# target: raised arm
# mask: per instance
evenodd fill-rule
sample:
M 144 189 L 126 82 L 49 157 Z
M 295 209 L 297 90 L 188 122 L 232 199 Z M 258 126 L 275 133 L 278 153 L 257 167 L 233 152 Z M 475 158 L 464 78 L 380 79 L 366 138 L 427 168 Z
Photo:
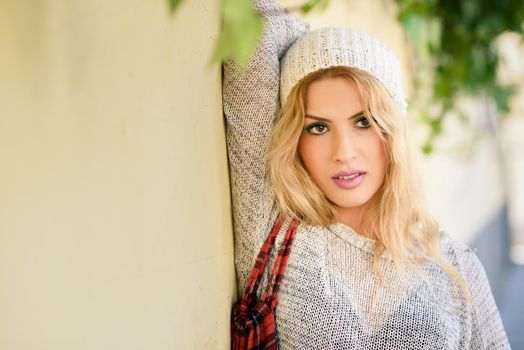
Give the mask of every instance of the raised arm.
M 227 136 L 233 204 L 235 244 L 235 263 L 237 270 L 238 285 L 241 292 L 252 268 L 257 254 L 272 225 L 277 212 L 273 193 L 268 183 L 266 165 L 269 135 L 274 117 L 279 108 L 279 79 L 280 67 L 279 60 L 294 41 L 307 30 L 307 26 L 291 15 L 273 0 L 256 1 L 255 7 L 263 17 L 265 27 L 263 37 L 256 50 L 251 58 L 243 75 L 237 72 L 232 61 L 224 63 L 223 92 L 224 111 L 227 124 Z

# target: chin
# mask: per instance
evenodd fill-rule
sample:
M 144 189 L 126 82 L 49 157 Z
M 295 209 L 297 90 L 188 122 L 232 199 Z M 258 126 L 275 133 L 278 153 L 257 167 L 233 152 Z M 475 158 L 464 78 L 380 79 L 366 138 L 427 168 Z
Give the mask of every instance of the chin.
M 347 209 L 360 207 L 368 203 L 371 197 L 367 197 L 365 198 L 353 198 L 349 199 L 347 198 L 341 199 L 339 198 L 334 200 L 330 199 L 331 202 L 341 209 Z

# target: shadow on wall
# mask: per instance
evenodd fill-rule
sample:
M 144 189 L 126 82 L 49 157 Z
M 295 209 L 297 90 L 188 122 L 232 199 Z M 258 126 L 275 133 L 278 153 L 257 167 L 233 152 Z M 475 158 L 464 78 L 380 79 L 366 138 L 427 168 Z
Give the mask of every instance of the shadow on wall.
M 524 323 L 524 300 L 521 295 L 524 295 L 524 266 L 513 264 L 509 258 L 511 242 L 511 231 L 508 219 L 508 207 L 506 203 L 499 211 L 479 233 L 476 239 L 469 245 L 475 250 L 485 269 L 509 339 L 511 345 L 513 350 L 524 350 L 524 335 L 522 332 L 522 326 Z
M 493 217 L 483 229 L 475 236 L 477 238 L 469 245 L 475 250 L 485 269 L 492 288 L 493 294 L 498 304 L 502 306 L 505 286 L 512 264 L 509 258 L 511 240 L 510 227 L 508 221 L 508 208 L 506 203 Z

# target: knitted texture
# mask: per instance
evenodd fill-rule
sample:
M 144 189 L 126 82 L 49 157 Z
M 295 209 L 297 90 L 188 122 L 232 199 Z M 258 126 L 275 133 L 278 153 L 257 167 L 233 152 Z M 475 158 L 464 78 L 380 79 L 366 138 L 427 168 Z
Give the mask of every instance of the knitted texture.
M 292 88 L 306 75 L 320 69 L 336 66 L 346 66 L 360 69 L 370 74 L 382 83 L 393 99 L 404 111 L 407 105 L 405 100 L 402 82 L 402 75 L 399 62 L 393 52 L 383 43 L 363 32 L 354 29 L 346 28 L 328 27 L 315 30 L 304 35 L 291 46 L 285 55 L 282 62 L 281 81 L 281 101 L 284 103 Z
M 450 278 L 437 265 L 428 263 L 413 269 L 397 270 L 387 254 L 381 258 L 380 263 L 383 274 L 383 284 L 379 284 L 373 272 L 372 257 L 374 242 L 342 224 L 335 224 L 327 227 L 299 225 L 279 291 L 276 319 L 280 349 L 360 349 L 375 350 L 421 349 L 460 350 L 464 349 L 487 350 L 510 349 L 504 329 L 483 268 L 475 253 L 466 246 L 443 234 L 441 244 L 443 256 L 462 274 L 471 293 L 471 299 L 468 303 L 464 296 L 451 287 Z M 224 64 L 223 91 L 224 112 L 226 117 L 234 219 L 235 257 L 239 295 L 243 292 L 259 251 L 268 235 L 279 212 L 274 193 L 268 181 L 266 163 L 269 136 L 273 120 L 280 107 L 279 90 L 280 60 L 288 48 L 307 31 L 307 26 L 289 14 L 272 0 L 263 0 L 256 3 L 257 10 L 264 16 L 265 30 L 262 40 L 242 75 L 230 60 Z M 281 246 L 287 222 L 280 231 L 275 244 Z M 261 289 L 266 289 L 268 274 L 263 277 Z M 271 254 L 269 265 L 273 265 L 276 252 Z

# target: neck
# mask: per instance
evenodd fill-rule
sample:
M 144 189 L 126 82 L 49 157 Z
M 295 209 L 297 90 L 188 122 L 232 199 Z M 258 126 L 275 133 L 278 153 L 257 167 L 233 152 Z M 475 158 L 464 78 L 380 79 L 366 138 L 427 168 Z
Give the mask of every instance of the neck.
M 364 216 L 377 201 L 382 192 L 378 191 L 371 198 L 360 206 L 342 208 L 344 207 L 337 207 L 336 212 L 336 221 L 352 228 L 355 232 L 371 239 L 376 239 L 379 233 L 375 232 L 364 232 L 364 222 L 363 220 Z
M 336 217 L 336 221 L 350 227 L 359 234 L 363 234 L 362 225 L 362 217 L 364 212 L 362 207 L 352 208 L 342 208 L 338 207 Z
M 337 222 L 341 223 L 352 228 L 355 232 L 361 235 L 365 236 L 369 238 L 374 239 L 374 234 L 371 232 L 364 232 L 363 222 L 363 218 L 368 209 L 371 204 L 371 201 L 368 202 L 360 206 L 356 207 L 344 208 L 338 207 L 337 209 L 336 218 Z

